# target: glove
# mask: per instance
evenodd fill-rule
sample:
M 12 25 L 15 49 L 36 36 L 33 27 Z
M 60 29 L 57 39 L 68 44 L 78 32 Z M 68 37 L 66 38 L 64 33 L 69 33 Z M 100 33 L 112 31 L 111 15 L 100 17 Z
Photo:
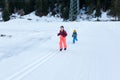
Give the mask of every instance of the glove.
M 61 34 L 59 33 L 56 35 L 59 36 Z

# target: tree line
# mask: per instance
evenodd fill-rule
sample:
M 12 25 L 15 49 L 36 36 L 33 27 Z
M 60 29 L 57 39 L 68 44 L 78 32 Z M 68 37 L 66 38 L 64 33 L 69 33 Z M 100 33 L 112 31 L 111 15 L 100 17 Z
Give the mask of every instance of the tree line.
M 21 16 L 27 14 L 31 13 L 31 12 L 35 11 L 35 14 L 38 16 L 45 16 L 49 13 L 50 13 L 51 11 L 52 15 L 58 14 L 63 18 L 65 19 L 63 20 L 68 20 L 69 18 L 69 14 L 70 0 L 0 0 L 0 8 L 1 8 L 3 13 L 2 14 L 3 19 L 4 21 L 8 21 L 10 19 L 10 15 L 13 13 L 20 13 Z M 102 11 L 107 12 L 109 13 L 107 14 L 115 18 L 115 20 L 120 20 L 120 0 L 80 0 L 80 9 L 84 8 L 86 13 L 85 14 L 91 15 L 95 10 L 95 17 L 101 17 L 101 13 Z

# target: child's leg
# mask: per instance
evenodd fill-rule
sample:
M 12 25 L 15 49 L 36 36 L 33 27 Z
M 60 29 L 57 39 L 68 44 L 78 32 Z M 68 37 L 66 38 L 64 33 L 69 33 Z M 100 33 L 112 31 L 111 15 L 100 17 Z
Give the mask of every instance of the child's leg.
M 59 46 L 61 50 L 62 48 L 62 38 L 60 38 Z
M 67 38 L 63 38 L 63 42 L 64 48 L 67 48 L 66 39 Z
M 76 41 L 78 41 L 77 37 L 76 36 Z
M 76 40 L 74 36 L 73 38 L 73 43 L 75 43 L 75 39 Z

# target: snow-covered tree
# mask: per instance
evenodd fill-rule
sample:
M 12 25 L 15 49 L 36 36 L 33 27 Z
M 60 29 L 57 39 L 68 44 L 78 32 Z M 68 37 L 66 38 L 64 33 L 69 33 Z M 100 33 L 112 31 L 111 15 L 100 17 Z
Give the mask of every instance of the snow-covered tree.
M 113 5 L 112 3 L 111 6 L 110 13 L 109 14 L 113 16 L 114 18 L 115 16 L 115 20 L 120 20 L 120 0 L 112 0 Z
M 95 18 L 96 16 L 98 21 L 100 16 L 101 18 L 101 9 L 100 4 L 100 0 L 97 0 L 96 11 L 95 16 Z
M 8 0 L 5 0 L 5 5 L 2 15 L 2 17 L 4 21 L 8 21 L 10 18 L 9 5 L 9 4 Z

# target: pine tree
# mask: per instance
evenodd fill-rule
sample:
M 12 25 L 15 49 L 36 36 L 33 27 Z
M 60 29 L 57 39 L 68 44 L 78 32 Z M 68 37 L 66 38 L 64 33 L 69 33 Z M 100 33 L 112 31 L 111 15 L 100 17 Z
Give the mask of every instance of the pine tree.
M 101 7 L 104 12 L 108 10 L 110 8 L 111 0 L 101 0 Z
M 69 9 L 70 8 L 67 7 L 63 8 L 62 13 L 62 17 L 65 19 L 63 20 L 67 20 L 69 17 Z
M 53 15 L 55 15 L 55 11 L 54 10 L 56 2 L 56 0 L 49 0 L 49 11 L 52 12 Z
M 65 19 L 64 20 L 70 19 L 69 18 L 69 8 L 70 4 L 69 6 L 70 0 L 66 0 L 66 1 L 61 3 L 60 5 L 62 6 L 60 12 L 61 10 L 61 15 L 62 13 L 61 17 Z
M 2 16 L 3 20 L 6 21 L 10 20 L 10 15 L 9 8 L 9 4 L 8 0 L 5 0 L 5 7 L 3 11 Z
M 34 6 L 33 8 L 34 4 L 33 6 L 34 2 L 33 0 L 25 0 L 24 3 L 25 7 L 24 5 L 24 10 L 26 14 L 30 13 L 30 12 L 34 11 Z
M 113 5 L 112 3 L 109 15 L 113 16 L 114 18 L 115 16 L 115 20 L 119 20 L 120 16 L 120 0 L 112 0 Z
M 100 16 L 101 18 L 101 9 L 100 4 L 100 0 L 97 0 L 96 11 L 95 16 L 95 18 L 96 16 L 98 21 Z
M 42 2 L 43 4 L 43 0 L 36 0 L 35 5 L 35 11 L 36 9 L 35 14 L 38 16 L 43 16 L 43 7 L 42 9 L 43 5 Z
M 43 10 L 43 14 L 46 15 L 48 14 L 49 4 L 48 0 L 43 0 L 43 7 L 42 5 Z
M 117 17 L 119 21 L 120 19 L 120 0 L 116 0 L 116 5 L 115 3 L 116 7 L 116 15 Z
M 35 12 L 37 16 L 41 16 L 46 15 L 48 14 L 49 4 L 48 0 L 36 0 L 35 4 L 35 8 L 36 12 Z
M 24 9 L 25 5 L 25 0 L 14 0 L 15 2 L 15 6 L 17 10 Z
M 3 8 L 4 4 L 4 0 L 0 0 L 0 8 Z
M 88 8 L 88 15 L 90 15 L 94 12 L 96 3 L 95 2 L 97 1 L 93 0 L 86 0 L 86 4 Z

